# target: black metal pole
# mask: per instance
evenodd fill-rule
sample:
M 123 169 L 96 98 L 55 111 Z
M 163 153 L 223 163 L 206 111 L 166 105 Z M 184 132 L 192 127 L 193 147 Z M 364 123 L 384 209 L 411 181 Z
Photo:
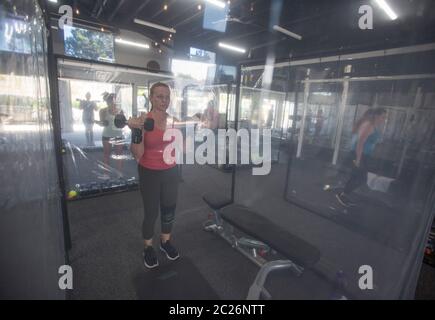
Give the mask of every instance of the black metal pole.
M 57 60 L 55 57 L 53 47 L 53 36 L 49 21 L 48 21 L 47 26 L 48 30 L 47 45 L 47 63 L 49 80 L 50 96 L 52 119 L 54 142 L 55 152 L 59 183 L 59 187 L 61 192 L 61 204 L 63 221 L 65 252 L 68 260 L 68 256 L 67 252 L 72 248 L 69 223 L 66 199 L 66 186 L 63 173 L 63 164 L 61 151 L 62 149 L 61 122 L 59 106 L 59 100 L 57 76 L 58 73 L 57 68 Z
M 230 81 L 227 85 L 227 94 L 226 111 L 226 115 L 225 126 L 225 130 L 228 130 L 228 126 L 229 106 L 229 100 L 232 87 L 232 83 Z
M 239 64 L 237 69 L 236 84 L 236 91 L 235 112 L 235 130 L 237 131 L 238 129 L 239 109 L 241 82 L 241 69 L 242 65 L 240 64 Z M 236 160 L 236 164 L 233 165 L 232 172 L 232 177 L 231 198 L 231 202 L 234 203 L 235 197 L 235 193 L 236 173 L 237 162 Z
M 285 116 L 284 118 L 286 107 L 286 102 L 288 101 L 288 106 L 290 109 L 290 102 L 288 100 L 289 98 L 289 89 L 290 75 L 290 71 L 288 68 L 287 76 L 286 87 L 286 91 L 284 100 L 283 104 L 282 113 L 281 129 L 281 133 L 279 142 L 278 157 L 278 162 L 279 164 L 282 143 L 284 132 L 284 128 Z M 288 128 L 285 129 L 288 130 Z
M 62 149 L 62 145 L 60 127 L 60 115 L 53 110 L 60 110 L 56 108 L 58 99 L 57 82 L 57 68 L 56 59 L 53 58 L 53 41 L 49 15 L 47 6 L 45 1 L 38 0 L 38 4 L 41 9 L 46 29 L 48 30 L 47 37 L 43 38 L 48 42 L 46 43 L 47 51 L 46 60 L 48 76 L 48 82 L 50 93 L 50 102 L 52 114 L 53 135 L 55 152 L 58 175 L 59 182 L 59 186 L 61 193 L 61 205 L 63 229 L 64 241 L 64 259 L 66 265 L 70 265 L 70 261 L 68 251 L 72 248 L 71 241 L 69 223 L 66 200 L 65 193 L 65 182 L 63 178 L 63 167 L 61 151 Z M 67 290 L 65 297 L 67 300 L 71 298 L 71 290 Z
M 287 140 L 289 144 L 288 151 L 288 161 L 286 178 L 284 192 L 284 199 L 287 200 L 288 191 L 289 185 L 289 180 L 291 173 L 292 162 L 293 152 L 293 137 L 296 133 L 296 121 L 298 105 L 299 95 L 300 82 L 296 82 L 295 89 L 295 97 L 294 108 L 292 126 L 292 131 L 291 138 Z M 290 65 L 289 67 L 289 75 L 290 73 Z M 297 73 L 296 76 L 297 78 Z

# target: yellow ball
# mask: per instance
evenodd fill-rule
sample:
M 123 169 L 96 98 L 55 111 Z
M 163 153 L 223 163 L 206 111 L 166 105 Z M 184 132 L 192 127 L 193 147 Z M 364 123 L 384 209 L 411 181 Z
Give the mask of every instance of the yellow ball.
M 72 190 L 68 192 L 68 199 L 71 199 L 76 197 L 77 196 L 77 192 L 74 190 Z

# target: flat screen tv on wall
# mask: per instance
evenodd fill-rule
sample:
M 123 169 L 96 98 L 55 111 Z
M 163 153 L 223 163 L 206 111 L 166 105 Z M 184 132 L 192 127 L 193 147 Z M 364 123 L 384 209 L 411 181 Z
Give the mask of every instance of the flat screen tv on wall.
M 65 25 L 64 28 L 64 42 L 65 54 L 73 57 L 86 59 L 107 62 L 115 63 L 114 48 L 114 36 L 110 33 L 102 32 Z

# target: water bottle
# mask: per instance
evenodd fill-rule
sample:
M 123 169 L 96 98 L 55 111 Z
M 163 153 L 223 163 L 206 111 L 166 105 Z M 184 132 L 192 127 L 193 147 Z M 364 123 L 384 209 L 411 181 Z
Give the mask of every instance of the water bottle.
M 331 296 L 331 300 L 348 300 L 346 296 L 345 295 L 347 284 L 346 278 L 344 272 L 341 270 L 337 272 L 334 283 L 333 291 Z

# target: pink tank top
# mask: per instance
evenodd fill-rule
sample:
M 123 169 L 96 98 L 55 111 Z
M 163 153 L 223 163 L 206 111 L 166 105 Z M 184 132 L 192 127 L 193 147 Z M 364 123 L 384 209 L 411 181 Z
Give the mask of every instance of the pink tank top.
M 175 138 L 170 141 L 163 141 L 163 138 L 165 131 L 158 128 L 155 125 L 153 131 L 144 132 L 143 137 L 144 148 L 144 152 L 139 162 L 140 165 L 146 168 L 154 170 L 164 170 L 172 168 L 176 166 L 176 163 L 169 165 L 164 162 L 163 156 L 164 150 L 169 144 L 173 142 Z M 175 152 L 174 150 L 172 156 L 175 156 Z M 147 117 L 151 117 L 150 115 Z

